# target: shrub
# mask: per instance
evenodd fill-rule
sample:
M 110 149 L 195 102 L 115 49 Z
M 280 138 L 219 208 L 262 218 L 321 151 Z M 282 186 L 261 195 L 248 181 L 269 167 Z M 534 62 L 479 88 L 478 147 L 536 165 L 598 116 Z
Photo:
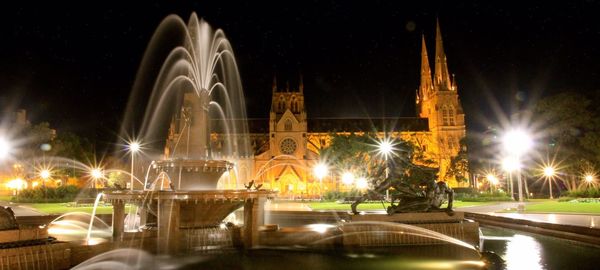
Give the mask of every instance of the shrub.
M 54 188 L 52 187 L 39 187 L 32 189 L 26 189 L 21 191 L 15 196 L 12 199 L 13 202 L 30 203 L 58 202 L 69 202 L 75 200 L 76 196 L 79 194 L 80 190 L 78 187 L 71 185 L 67 185 Z
M 348 191 L 328 191 L 323 195 L 323 199 L 327 201 L 333 201 L 342 200 L 347 197 L 355 197 L 360 196 L 363 194 L 358 190 L 353 190 L 355 189 Z
M 455 195 L 454 199 L 459 201 L 472 202 L 476 202 L 499 201 L 512 201 L 512 199 L 507 193 L 503 192 L 496 191 L 496 192 L 489 193 L 491 192 L 478 193 L 474 192 L 475 193 L 455 193 Z
M 581 189 L 569 191 L 565 194 L 567 197 L 582 198 L 596 198 L 600 197 L 600 189 L 593 187 L 595 188 L 591 188 Z

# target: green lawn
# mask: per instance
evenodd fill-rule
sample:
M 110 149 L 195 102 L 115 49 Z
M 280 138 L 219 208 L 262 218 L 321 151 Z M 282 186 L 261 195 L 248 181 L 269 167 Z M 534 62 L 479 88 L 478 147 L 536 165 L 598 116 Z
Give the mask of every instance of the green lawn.
M 92 213 L 93 207 L 91 206 L 86 206 L 76 207 L 69 203 L 34 203 L 32 204 L 21 204 L 22 206 L 31 208 L 37 211 L 48 214 L 61 214 L 71 212 L 79 212 Z M 96 210 L 96 214 L 112 214 L 112 205 L 99 205 Z M 129 210 L 129 206 L 126 206 L 126 214 Z
M 350 212 L 351 208 L 350 204 L 345 204 L 333 202 L 314 202 L 308 204 L 311 209 L 316 210 L 346 210 Z M 358 205 L 358 211 L 375 210 L 385 210 L 380 202 L 375 203 L 363 203 Z M 470 202 L 454 201 L 454 208 L 483 205 L 495 203 L 493 202 Z M 386 203 L 385 207 L 387 208 L 390 205 Z
M 559 202 L 555 200 L 541 200 L 543 201 L 538 201 L 534 204 L 528 204 L 525 208 L 525 212 L 532 213 L 581 213 L 596 214 L 600 214 L 600 203 L 568 202 Z M 517 211 L 512 209 L 501 211 L 504 212 L 513 212 Z

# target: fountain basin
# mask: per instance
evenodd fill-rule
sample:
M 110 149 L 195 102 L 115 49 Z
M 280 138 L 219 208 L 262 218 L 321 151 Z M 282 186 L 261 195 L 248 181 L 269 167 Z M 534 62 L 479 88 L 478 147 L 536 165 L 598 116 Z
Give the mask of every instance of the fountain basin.
M 215 190 L 219 180 L 223 173 L 233 168 L 233 163 L 223 160 L 204 160 L 182 159 L 171 159 L 167 160 L 162 160 L 154 161 L 152 168 L 156 176 L 149 179 L 160 179 L 159 175 L 164 172 L 168 175 L 169 181 L 172 184 L 170 188 L 174 190 L 198 191 L 199 190 Z M 166 183 L 156 183 L 164 188 Z M 145 188 L 152 189 L 158 189 L 150 187 Z

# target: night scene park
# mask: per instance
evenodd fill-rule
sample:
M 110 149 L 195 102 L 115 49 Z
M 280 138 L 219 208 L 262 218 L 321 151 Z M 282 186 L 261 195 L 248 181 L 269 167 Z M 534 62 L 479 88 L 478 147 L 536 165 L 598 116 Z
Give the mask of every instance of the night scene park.
M 542 2 L 432 1 L 417 3 L 401 1 L 281 1 L 277 2 L 231 1 L 146 1 L 139 3 L 12 3 L 0 17 L 0 185 L 0 269 L 554 269 L 598 269 L 600 245 L 600 143 L 600 61 L 600 25 L 597 21 L 600 3 L 588 0 L 559 3 Z

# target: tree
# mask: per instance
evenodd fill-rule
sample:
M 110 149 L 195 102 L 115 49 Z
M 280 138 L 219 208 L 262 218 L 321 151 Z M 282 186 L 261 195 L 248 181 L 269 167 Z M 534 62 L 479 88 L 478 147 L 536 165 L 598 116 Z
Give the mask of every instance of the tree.
M 458 182 L 467 182 L 468 180 L 466 173 L 470 172 L 469 171 L 469 162 L 467 152 L 467 137 L 461 139 L 459 143 L 460 145 L 460 149 L 457 155 L 452 158 L 446 174 L 445 176 L 446 180 L 453 178 Z
M 591 170 L 590 168 L 597 168 L 600 163 L 600 137 L 597 132 L 600 132 L 600 120 L 598 111 L 591 107 L 593 103 L 592 99 L 584 95 L 570 92 L 566 92 L 551 96 L 541 100 L 536 104 L 535 111 L 537 116 L 536 120 L 540 127 L 540 133 L 546 135 L 541 139 L 545 146 L 541 150 L 546 152 L 547 156 L 553 156 L 558 158 L 564 171 L 567 173 L 566 179 L 563 179 L 568 189 L 577 188 L 578 184 L 581 180 L 582 169 Z

